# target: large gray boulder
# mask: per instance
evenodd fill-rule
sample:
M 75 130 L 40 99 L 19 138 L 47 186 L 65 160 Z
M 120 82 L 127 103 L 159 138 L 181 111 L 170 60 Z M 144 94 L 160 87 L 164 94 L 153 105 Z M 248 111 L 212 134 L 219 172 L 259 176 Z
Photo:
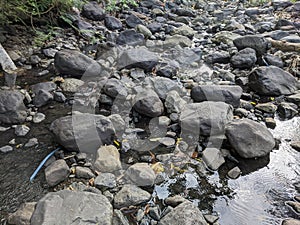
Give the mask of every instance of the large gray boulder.
M 72 50 L 61 50 L 55 54 L 54 63 L 55 67 L 58 72 L 62 74 L 69 75 L 76 78 L 81 78 L 85 73 L 85 76 L 98 77 L 101 73 L 101 66 L 94 60 L 78 51 Z
M 275 146 L 275 140 L 273 136 L 266 126 L 257 122 L 253 121 L 249 119 L 240 119 L 242 120 L 233 121 L 226 125 L 225 133 L 232 147 L 238 155 L 244 158 L 250 158 L 261 157 L 266 155 L 271 152 L 271 151 Z
M 66 179 L 70 173 L 70 170 L 67 164 L 64 159 L 59 159 L 50 164 L 45 170 L 45 177 L 47 182 L 50 187 L 52 187 L 58 184 Z
M 112 206 L 106 197 L 102 195 L 89 192 L 81 192 L 65 190 L 55 192 L 51 192 L 38 201 L 36 208 L 32 216 L 31 221 L 31 225 L 43 225 L 66 224 L 73 224 L 88 225 L 95 224 L 108 225 L 112 225 L 113 210 Z
M 193 135 L 198 140 L 199 134 L 203 136 L 208 136 L 222 133 L 224 131 L 225 125 L 233 119 L 233 110 L 232 106 L 222 102 L 218 102 L 206 101 L 207 102 L 195 103 L 187 104 L 182 111 L 180 117 L 181 131 L 183 136 L 188 135 Z
M 182 224 L 189 225 L 208 225 L 208 224 L 199 209 L 194 205 L 190 202 L 187 201 L 180 204 L 169 213 L 161 219 L 158 225 L 184 225 Z
M 196 102 L 211 101 L 219 101 L 224 102 L 228 104 L 230 104 L 234 107 L 239 107 L 240 102 L 240 98 L 241 96 L 243 91 L 241 87 L 237 85 L 199 85 L 201 86 L 196 86 L 192 88 L 191 95 L 192 99 Z
M 260 56 L 261 56 L 268 51 L 267 50 L 270 48 L 270 44 L 267 40 L 267 39 L 262 36 L 258 35 L 244 35 L 246 36 L 239 37 L 233 40 L 234 45 L 240 50 L 247 48 L 251 48 L 255 50 L 257 55 Z
M 296 84 L 297 84 L 297 80 L 289 73 L 275 66 L 264 66 L 256 69 L 251 72 L 248 77 L 249 79 L 249 85 L 251 89 L 261 95 L 273 96 L 286 95 L 290 95 L 294 93 L 297 89 Z
M 120 209 L 121 208 L 130 206 L 134 205 L 138 205 L 142 203 L 146 202 L 151 199 L 151 194 L 138 187 L 134 185 L 128 184 L 127 184 L 122 187 L 122 189 L 115 195 L 114 200 L 114 208 Z
M 147 89 L 142 90 L 138 93 L 137 94 L 134 100 L 134 109 L 141 114 L 144 115 L 151 117 L 156 117 L 162 115 L 164 111 L 164 106 L 158 95 L 157 96 L 156 92 L 151 89 L 147 88 Z
M 24 98 L 23 94 L 17 91 L 4 90 L 0 90 L 0 123 L 8 123 L 6 124 L 20 123 L 24 122 L 27 116 L 26 108 L 23 102 Z
M 158 58 L 156 54 L 148 50 L 147 48 L 143 47 L 139 47 L 131 49 L 124 50 L 124 51 L 121 55 L 118 62 L 118 67 L 119 69 L 126 68 L 140 68 L 145 70 L 146 71 L 151 71 L 153 68 L 158 62 Z
M 81 113 L 70 116 L 67 116 L 57 119 L 51 124 L 50 129 L 54 134 L 56 139 L 66 150 L 71 151 L 76 151 L 83 150 L 92 154 L 96 153 L 97 149 L 101 146 L 105 144 L 111 144 L 114 138 L 115 132 L 113 125 L 109 118 L 101 115 L 94 115 L 86 113 Z

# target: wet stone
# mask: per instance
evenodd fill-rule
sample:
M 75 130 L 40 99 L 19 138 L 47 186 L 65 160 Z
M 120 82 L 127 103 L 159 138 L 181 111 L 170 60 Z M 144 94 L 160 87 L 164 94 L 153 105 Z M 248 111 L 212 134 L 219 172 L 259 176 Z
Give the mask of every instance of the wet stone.
M 272 117 L 267 117 L 266 119 L 265 117 L 265 122 L 267 127 L 273 129 L 276 127 L 276 123 L 275 119 L 271 118 Z
M 25 125 L 17 125 L 15 129 L 15 134 L 18 136 L 26 136 L 30 130 L 30 128 Z
M 0 148 L 0 152 L 5 153 L 9 153 L 7 152 L 13 151 L 13 147 L 12 147 L 8 145 L 7 145 L 5 146 L 4 146 Z
M 46 117 L 45 114 L 41 113 L 36 113 L 33 117 L 33 122 L 35 123 L 39 123 L 43 121 L 43 119 L 44 121 Z
M 232 179 L 237 179 L 241 174 L 241 169 L 240 171 L 239 167 L 235 167 L 231 169 L 227 174 L 228 177 Z
M 300 152 L 300 141 L 296 141 L 291 143 L 291 147 Z
M 175 145 L 175 140 L 173 138 L 167 137 L 163 137 L 165 138 L 161 138 L 159 141 L 159 143 L 167 147 L 170 147 Z
M 292 210 L 294 210 L 298 213 L 300 213 L 300 203 L 299 202 L 289 201 L 285 203 L 294 209 Z
M 170 206 L 175 207 L 184 202 L 187 201 L 186 199 L 179 195 L 174 195 L 176 196 L 169 197 L 165 199 L 165 203 Z
M 33 138 L 29 139 L 29 140 L 25 145 L 25 147 L 32 147 L 38 145 L 38 139 L 36 138 Z

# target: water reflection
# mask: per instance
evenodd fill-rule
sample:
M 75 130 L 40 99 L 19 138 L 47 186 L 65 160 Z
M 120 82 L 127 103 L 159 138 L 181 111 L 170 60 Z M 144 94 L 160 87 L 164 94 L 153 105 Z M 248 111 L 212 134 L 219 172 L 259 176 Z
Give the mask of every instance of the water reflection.
M 254 170 L 257 165 L 247 166 L 243 166 L 244 163 L 249 165 L 251 161 L 240 162 L 240 167 L 245 175 L 235 180 L 229 180 L 228 185 L 235 193 L 234 198 L 230 199 L 226 196 L 222 196 L 217 199 L 214 205 L 214 210 L 220 213 L 220 224 L 241 225 L 259 225 L 257 224 L 267 225 L 271 224 L 277 225 L 281 224 L 282 220 L 288 217 L 299 218 L 299 216 L 285 205 L 285 201 L 291 200 L 296 193 L 295 188 L 293 184 L 299 180 L 299 176 L 300 166 L 299 167 L 300 154 L 289 146 L 289 141 L 296 141 L 300 139 L 299 133 L 300 129 L 300 117 L 287 121 L 281 121 L 277 120 L 277 125 L 276 129 L 272 131 L 274 137 L 282 140 L 279 149 L 272 151 L 268 160 L 266 159 L 259 162 L 263 163 L 257 167 L 257 171 Z M 251 163 L 255 164 L 255 160 Z M 261 166 L 264 164 L 268 166 Z

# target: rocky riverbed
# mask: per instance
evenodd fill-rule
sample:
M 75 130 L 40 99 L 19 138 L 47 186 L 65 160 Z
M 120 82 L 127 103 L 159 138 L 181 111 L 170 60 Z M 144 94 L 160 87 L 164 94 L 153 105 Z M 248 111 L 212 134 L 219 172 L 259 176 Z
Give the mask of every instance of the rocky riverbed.
M 0 30 L 0 41 L 17 67 L 15 87 L 10 84 L 14 74 L 5 73 L 1 76 L 0 105 L 0 214 L 1 224 L 98 224 L 109 225 L 146 224 L 156 225 L 209 224 L 238 225 L 276 224 L 293 225 L 300 224 L 300 185 L 299 180 L 300 120 L 299 115 L 300 93 L 300 47 L 299 27 L 300 2 L 276 0 L 255 6 L 255 2 L 235 1 L 169 1 L 147 0 L 138 2 L 138 6 L 110 13 L 105 10 L 105 6 L 96 2 L 89 2 L 69 15 L 67 24 L 62 22 L 38 48 L 27 28 L 15 24 Z M 55 151 L 34 179 L 29 179 L 42 160 L 55 149 Z

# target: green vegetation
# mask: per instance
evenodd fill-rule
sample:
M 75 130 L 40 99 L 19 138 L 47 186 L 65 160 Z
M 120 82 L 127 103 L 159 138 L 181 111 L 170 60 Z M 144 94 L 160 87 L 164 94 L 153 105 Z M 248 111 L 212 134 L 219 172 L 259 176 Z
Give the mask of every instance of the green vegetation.
M 78 7 L 85 1 L 77 0 L 0 0 L 0 19 L 1 23 L 8 23 L 21 22 L 27 24 L 29 20 L 33 26 L 33 20 L 37 18 L 41 18 L 43 16 L 49 16 L 49 18 L 54 18 L 58 16 L 67 12 L 73 8 L 71 7 Z
M 106 10 L 110 12 L 114 12 L 122 9 L 127 9 L 131 7 L 129 6 L 137 7 L 135 6 L 139 6 L 138 5 L 136 0 L 109 0 L 107 6 L 106 5 Z

